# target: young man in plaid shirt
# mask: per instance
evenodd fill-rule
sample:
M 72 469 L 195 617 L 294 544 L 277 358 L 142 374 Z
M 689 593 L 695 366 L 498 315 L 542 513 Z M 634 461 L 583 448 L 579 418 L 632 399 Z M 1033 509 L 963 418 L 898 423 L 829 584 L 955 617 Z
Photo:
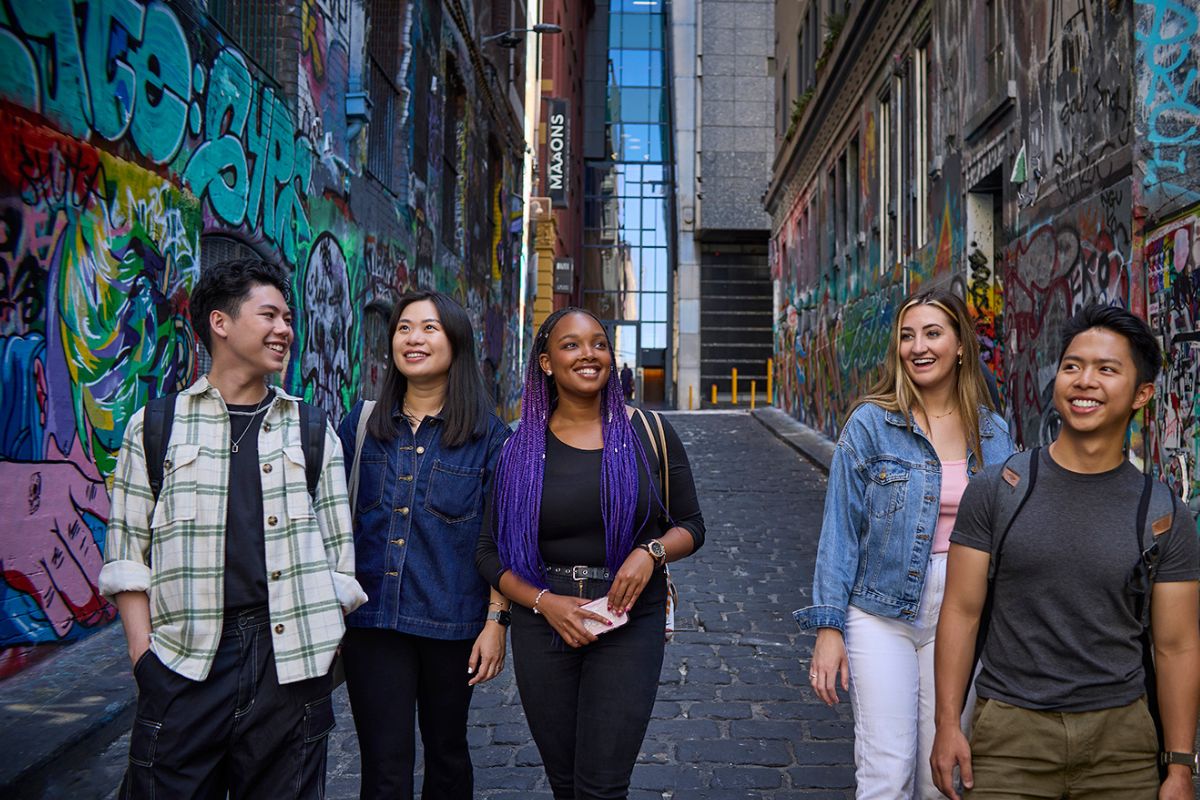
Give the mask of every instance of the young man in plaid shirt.
M 310 496 L 301 433 L 300 400 L 268 385 L 267 377 L 282 370 L 293 339 L 287 278 L 279 269 L 255 259 L 222 262 L 203 273 L 190 299 L 193 327 L 213 358 L 210 372 L 176 397 L 158 497 L 152 489 L 144 444 L 145 409 L 136 413 L 127 428 L 114 477 L 106 559 L 99 584 L 120 610 L 139 694 L 122 797 L 323 797 L 327 735 L 334 725 L 329 671 L 344 630 L 343 615 L 367 600 L 355 577 L 351 522 L 341 448 L 333 427 L 325 422 L 323 462 L 315 493 Z

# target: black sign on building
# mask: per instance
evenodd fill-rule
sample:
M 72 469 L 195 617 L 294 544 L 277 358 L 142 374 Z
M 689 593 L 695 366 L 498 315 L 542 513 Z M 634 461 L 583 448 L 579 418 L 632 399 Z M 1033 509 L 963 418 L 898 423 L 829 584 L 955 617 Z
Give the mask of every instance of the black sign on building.
M 547 159 L 546 178 L 547 194 L 551 199 L 554 208 L 564 208 L 568 206 L 569 164 L 570 153 L 569 108 L 567 99 L 548 98 L 547 136 Z
M 553 274 L 553 291 L 556 293 L 569 293 L 573 291 L 574 285 L 574 266 L 572 258 L 555 258 Z

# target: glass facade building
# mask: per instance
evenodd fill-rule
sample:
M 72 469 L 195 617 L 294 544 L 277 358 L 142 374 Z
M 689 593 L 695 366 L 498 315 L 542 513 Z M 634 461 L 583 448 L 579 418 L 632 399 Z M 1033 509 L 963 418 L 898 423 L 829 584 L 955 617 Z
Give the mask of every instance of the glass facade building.
M 590 113 L 584 122 L 597 146 L 589 148 L 584 177 L 584 250 L 583 297 L 585 306 L 604 321 L 614 340 L 618 366 L 626 363 L 637 371 L 638 399 L 653 404 L 669 399 L 671 361 L 674 181 L 669 87 L 670 71 L 668 5 L 665 0 L 610 0 L 606 16 L 599 2 L 596 20 L 607 20 L 607 58 L 589 62 L 592 71 L 604 64 L 604 114 Z M 588 76 L 597 85 L 600 76 Z

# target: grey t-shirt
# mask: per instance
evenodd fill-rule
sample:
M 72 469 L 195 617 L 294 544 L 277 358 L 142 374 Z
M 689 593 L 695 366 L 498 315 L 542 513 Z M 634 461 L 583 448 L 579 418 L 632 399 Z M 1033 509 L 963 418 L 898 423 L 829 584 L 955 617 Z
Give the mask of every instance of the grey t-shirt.
M 993 613 L 976 686 L 979 695 L 1028 709 L 1079 712 L 1127 706 L 1144 693 L 1140 621 L 1136 616 L 1126 583 L 1140 559 L 1136 528 L 1137 507 L 1144 481 L 1141 472 L 1129 462 L 1100 475 L 1073 473 L 1057 465 L 1043 448 L 1037 484 L 1005 540 L 994 587 Z M 950 542 L 991 552 L 993 511 L 1002 465 L 994 465 L 980 479 L 971 481 L 962 499 Z M 1159 538 L 1158 582 L 1200 580 L 1200 553 L 1195 522 L 1186 507 L 1177 499 L 1173 527 Z

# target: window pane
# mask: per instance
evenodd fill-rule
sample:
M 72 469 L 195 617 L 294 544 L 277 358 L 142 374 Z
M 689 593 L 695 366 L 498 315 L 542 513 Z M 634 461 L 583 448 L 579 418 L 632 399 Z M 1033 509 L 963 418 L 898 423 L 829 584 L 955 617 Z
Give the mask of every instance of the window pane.
M 609 44 L 611 48 L 658 49 L 663 48 L 663 18 L 662 14 L 646 13 L 644 12 L 657 10 L 646 6 L 640 6 L 629 9 L 632 13 L 611 13 L 610 18 L 610 31 Z

